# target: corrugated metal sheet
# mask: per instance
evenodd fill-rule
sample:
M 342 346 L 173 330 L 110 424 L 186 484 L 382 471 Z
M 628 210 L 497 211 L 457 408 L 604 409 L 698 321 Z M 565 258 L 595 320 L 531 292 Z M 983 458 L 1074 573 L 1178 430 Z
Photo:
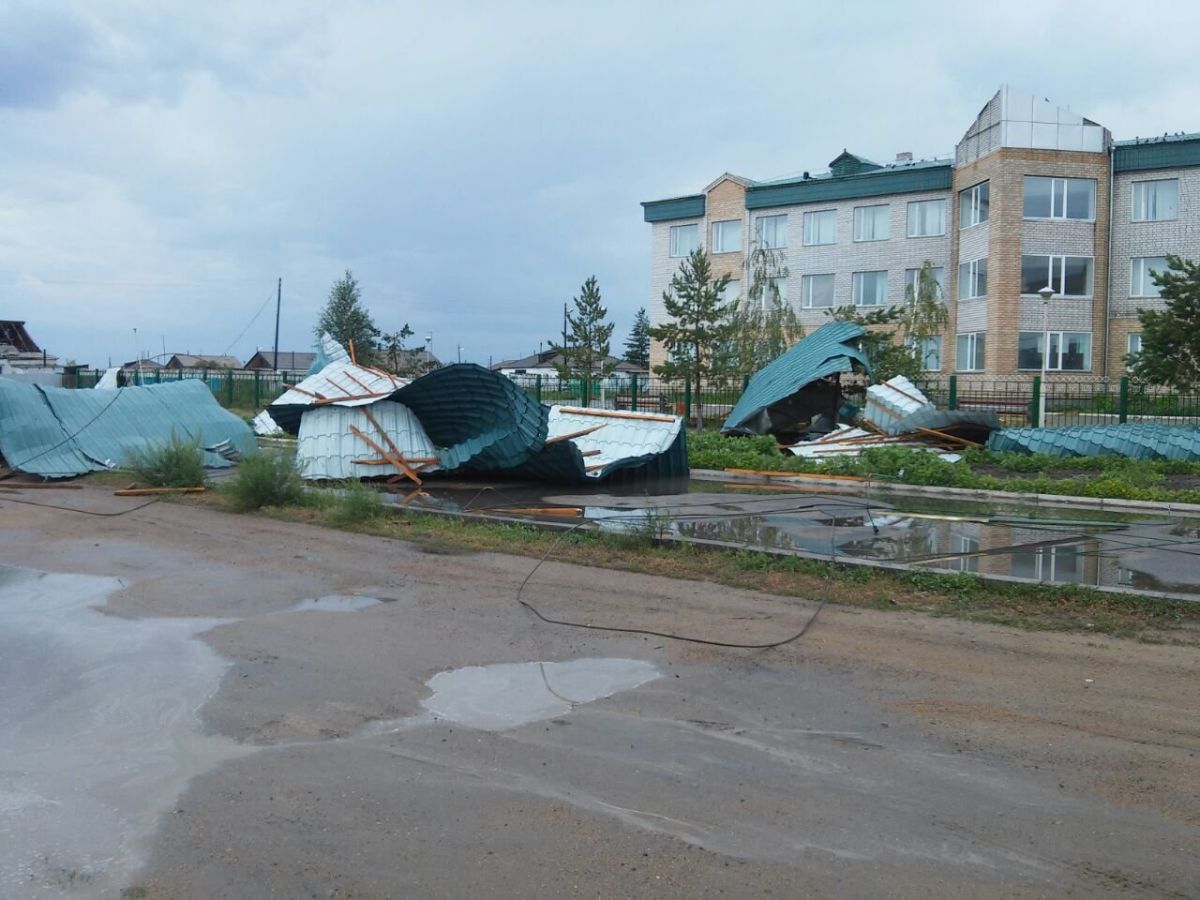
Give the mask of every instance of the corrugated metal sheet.
M 1036 453 L 1059 457 L 1121 456 L 1133 459 L 1200 461 L 1200 428 L 1193 426 L 1174 426 L 1146 423 L 1072 426 L 1049 428 L 1020 428 L 997 431 L 992 434 L 987 445 L 988 449 L 999 452 Z
M 654 478 L 679 477 L 687 475 L 686 448 L 681 455 L 670 452 L 681 439 L 683 421 L 677 417 L 553 406 L 548 411 L 548 445 L 521 468 L 519 474 L 530 477 L 581 482 L 606 480 L 618 472 L 638 471 Z M 589 431 L 579 437 L 561 440 L 564 436 Z
M 867 358 L 852 343 L 865 332 L 861 326 L 845 322 L 830 322 L 799 342 L 752 377 L 742 395 L 722 426 L 723 433 L 738 430 L 768 407 L 792 395 L 805 386 L 821 378 L 837 373 L 851 371 L 853 361 L 859 362 L 864 368 L 868 367 Z
M 379 454 L 349 429 L 354 426 L 380 445 L 387 446 L 368 417 L 364 407 L 329 406 L 311 408 L 302 416 L 297 447 L 297 464 L 303 478 L 313 480 L 338 480 L 350 478 L 367 478 L 402 474 L 394 465 L 356 465 L 355 460 L 378 458 Z M 437 457 L 437 450 L 416 417 L 406 406 L 390 401 L 380 401 L 370 406 L 370 412 L 406 460 L 424 460 Z M 422 471 L 434 471 L 438 466 L 432 465 Z
M 424 375 L 396 391 L 391 397 L 413 411 L 438 449 L 445 470 L 492 471 L 517 468 L 541 449 L 547 434 L 547 416 L 545 408 L 508 378 L 475 364 L 464 363 L 447 366 Z
M 357 406 L 369 404 L 388 396 L 397 389 L 408 384 L 408 380 L 379 369 L 369 368 L 352 363 L 347 359 L 334 360 L 315 374 L 308 376 L 273 402 L 268 410 L 280 427 L 293 434 L 299 433 L 301 414 L 307 409 L 324 405 Z
M 747 209 L 754 209 L 907 193 L 948 190 L 952 183 L 952 167 L 950 161 L 910 168 L 877 170 L 841 177 L 813 178 L 782 183 L 754 185 L 747 189 L 745 204 Z
M 701 217 L 705 215 L 705 196 L 703 194 L 690 196 L 643 202 L 644 216 L 644 221 L 649 223 Z
M 1157 139 L 1153 141 L 1133 143 L 1120 143 L 1113 147 L 1113 170 L 1118 173 L 1123 172 L 1200 166 L 1200 135 L 1184 135 L 1177 139 Z
M 73 390 L 19 384 L 0 377 L 0 450 L 11 467 L 47 477 L 67 477 L 126 463 L 129 450 L 146 450 L 168 441 L 173 433 L 209 447 L 227 440 L 239 453 L 250 452 L 256 447 L 252 430 L 238 417 L 221 408 L 204 382 L 193 380 L 107 391 Z M 205 452 L 205 465 L 217 467 L 229 466 L 229 461 L 216 453 Z
M 939 430 L 968 425 L 994 430 L 1000 427 L 997 411 L 991 410 L 940 410 L 909 380 L 902 375 L 868 388 L 864 418 L 888 435 L 912 434 L 921 428 Z

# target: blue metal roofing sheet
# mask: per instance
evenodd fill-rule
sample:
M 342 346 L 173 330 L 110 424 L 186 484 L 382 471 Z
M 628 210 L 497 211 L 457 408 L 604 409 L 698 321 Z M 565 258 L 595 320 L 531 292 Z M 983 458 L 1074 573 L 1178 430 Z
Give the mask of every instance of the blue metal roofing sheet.
M 1190 134 L 1136 142 L 1121 142 L 1113 146 L 1113 170 L 1118 173 L 1123 172 L 1200 166 L 1200 135 Z
M 697 195 L 643 202 L 644 216 L 644 221 L 649 223 L 682 219 L 701 217 L 705 215 L 706 201 L 704 194 Z
M 752 185 L 747 189 L 745 203 L 747 209 L 753 209 L 814 203 L 846 199 L 876 197 L 894 194 L 949 190 L 952 183 L 952 164 L 948 161 L 936 161 L 924 164 L 870 171 L 839 177 L 828 176 Z
M 999 452 L 1036 453 L 1059 457 L 1121 456 L 1133 459 L 1160 460 L 1200 461 L 1200 429 L 1195 426 L 1175 426 L 1150 423 L 1108 424 L 1042 428 L 1014 428 L 993 432 L 988 441 L 987 449 Z
M 802 340 L 754 375 L 722 426 L 722 432 L 738 429 L 764 409 L 792 395 L 805 386 L 826 376 L 852 370 L 852 362 L 856 361 L 870 369 L 866 356 L 851 343 L 865 332 L 861 326 L 846 322 L 829 322 Z

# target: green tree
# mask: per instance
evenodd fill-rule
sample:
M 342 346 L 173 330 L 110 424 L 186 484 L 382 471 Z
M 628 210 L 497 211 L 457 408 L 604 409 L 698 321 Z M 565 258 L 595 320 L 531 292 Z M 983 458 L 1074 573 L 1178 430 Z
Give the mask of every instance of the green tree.
M 579 377 L 583 380 L 585 406 L 590 400 L 592 379 L 605 377 L 612 372 L 614 365 L 610 360 L 610 341 L 614 325 L 607 321 L 608 313 L 602 302 L 597 280 L 593 274 L 584 282 L 579 296 L 573 298 L 574 311 L 566 314 L 566 347 L 550 341 L 551 349 L 562 355 L 563 363 L 557 367 L 561 375 L 567 378 Z
M 643 366 L 649 366 L 650 345 L 649 320 L 645 308 L 638 308 L 630 334 L 625 343 L 624 359 L 633 364 Z
M 867 329 L 860 339 L 860 347 L 870 363 L 872 381 L 880 383 L 901 374 L 913 381 L 922 378 L 924 370 L 922 363 L 912 348 L 895 340 L 896 331 L 905 310 L 899 306 L 876 308 L 864 313 L 852 304 L 827 310 L 827 314 L 834 320 L 851 322 Z
M 728 376 L 738 383 L 746 376 L 752 375 L 784 353 L 805 336 L 805 330 L 792 306 L 784 300 L 772 300 L 767 308 L 756 307 L 747 303 L 731 315 L 729 333 L 713 366 L 717 372 Z
M 934 274 L 932 261 L 927 259 L 918 271 L 914 284 L 906 286 L 904 306 L 899 315 L 899 325 L 904 338 L 905 347 L 914 354 L 920 371 L 924 371 L 924 347 L 929 339 L 942 334 L 949 321 L 943 289 Z
M 1200 264 L 1174 255 L 1167 255 L 1167 270 L 1153 272 L 1154 281 L 1160 287 L 1160 296 L 1165 302 L 1165 309 L 1141 309 L 1138 314 L 1142 330 L 1142 347 L 1139 353 L 1125 358 L 1133 376 L 1148 383 L 1165 385 L 1184 392 L 1191 391 L 1200 385 Z
M 399 331 L 392 332 L 383 334 L 377 346 L 377 355 L 383 359 L 392 372 L 400 372 L 401 368 L 407 365 L 408 354 L 405 345 L 406 340 L 415 333 L 406 322 Z
M 663 343 L 671 356 L 667 362 L 655 367 L 655 372 L 665 378 L 683 378 L 692 389 L 693 407 L 697 427 L 703 427 L 701 388 L 712 371 L 714 353 L 727 338 L 730 330 L 730 317 L 736 305 L 736 299 L 724 301 L 723 294 L 731 278 L 728 274 L 714 280 L 708 255 L 699 247 L 683 260 L 669 287 L 663 294 L 663 303 L 670 321 L 649 329 L 649 337 Z
M 327 334 L 348 349 L 353 344 L 355 356 L 361 364 L 372 364 L 376 359 L 376 349 L 381 333 L 375 324 L 369 312 L 362 303 L 360 287 L 348 268 L 343 277 L 333 284 L 315 330 L 316 335 Z

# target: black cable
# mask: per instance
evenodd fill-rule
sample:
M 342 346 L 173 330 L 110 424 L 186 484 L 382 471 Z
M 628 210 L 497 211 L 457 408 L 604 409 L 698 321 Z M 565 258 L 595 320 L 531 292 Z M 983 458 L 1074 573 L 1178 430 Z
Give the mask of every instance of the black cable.
M 101 417 L 115 404 L 123 392 L 119 389 L 114 392 L 113 398 L 90 420 L 77 430 L 58 443 L 34 455 L 23 460 L 19 463 L 9 461 L 10 466 L 15 469 L 19 469 L 31 462 L 47 454 L 72 441 Z M 43 399 L 55 420 L 61 423 L 43 392 Z
M 158 502 L 160 498 L 156 497 L 137 506 L 115 512 L 100 512 L 52 504 L 40 503 L 35 501 L 18 499 L 6 496 L 0 496 L 0 502 L 9 502 L 77 513 L 99 517 L 115 517 L 120 516 L 143 509 L 154 503 Z

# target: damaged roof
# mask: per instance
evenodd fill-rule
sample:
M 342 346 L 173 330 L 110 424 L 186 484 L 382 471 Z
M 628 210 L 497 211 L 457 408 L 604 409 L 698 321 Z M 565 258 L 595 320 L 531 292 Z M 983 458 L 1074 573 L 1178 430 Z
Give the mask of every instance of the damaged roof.
M 854 361 L 870 370 L 866 355 L 852 343 L 865 332 L 861 326 L 847 322 L 830 322 L 800 341 L 754 375 L 722 426 L 722 432 L 737 431 L 767 408 L 790 396 L 810 384 L 827 376 L 852 370 Z
M 1157 460 L 1200 461 L 1200 430 L 1195 426 L 1178 426 L 1150 423 L 1128 423 L 1107 425 L 1086 425 L 1046 428 L 1026 427 L 992 432 L 986 448 L 998 452 L 1036 453 L 1059 457 L 1119 456 L 1132 459 Z

